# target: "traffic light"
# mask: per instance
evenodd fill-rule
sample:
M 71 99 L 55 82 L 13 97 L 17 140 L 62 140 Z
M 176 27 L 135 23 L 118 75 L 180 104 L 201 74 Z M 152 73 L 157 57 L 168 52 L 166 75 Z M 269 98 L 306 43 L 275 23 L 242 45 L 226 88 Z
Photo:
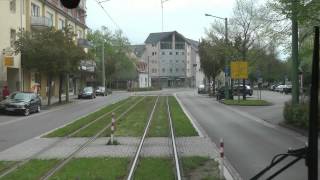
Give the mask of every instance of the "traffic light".
M 69 9 L 73 9 L 77 7 L 78 7 L 78 6 L 80 2 L 80 0 L 60 0 L 63 6 Z

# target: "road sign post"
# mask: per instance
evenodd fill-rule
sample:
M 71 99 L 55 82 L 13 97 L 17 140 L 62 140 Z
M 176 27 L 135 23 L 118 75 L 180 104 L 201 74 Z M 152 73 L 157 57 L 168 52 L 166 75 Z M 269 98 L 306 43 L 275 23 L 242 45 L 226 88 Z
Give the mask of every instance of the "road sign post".
M 235 80 L 238 80 L 238 101 L 240 101 L 240 94 L 239 90 L 240 84 L 240 80 L 243 79 L 243 80 L 248 79 L 248 65 L 247 61 L 235 61 L 231 62 L 231 78 Z M 243 85 L 243 89 L 244 99 L 245 97 L 245 92 L 246 88 L 244 82 Z

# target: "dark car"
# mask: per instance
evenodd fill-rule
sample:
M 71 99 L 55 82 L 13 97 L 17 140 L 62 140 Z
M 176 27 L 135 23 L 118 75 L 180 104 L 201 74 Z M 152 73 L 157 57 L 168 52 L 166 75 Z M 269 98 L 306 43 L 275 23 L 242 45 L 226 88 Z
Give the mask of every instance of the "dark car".
M 218 100 L 225 99 L 225 87 L 221 87 L 217 89 L 216 92 L 216 99 Z M 232 100 L 233 98 L 232 99 L 233 96 L 232 91 L 233 90 L 229 89 L 229 96 Z
M 198 94 L 205 94 L 206 92 L 205 85 L 201 84 L 198 86 Z
M 96 95 L 93 87 L 89 86 L 84 88 L 83 88 L 78 95 L 78 99 L 85 98 L 89 98 L 91 99 L 96 98 Z
M 40 97 L 36 94 L 32 92 L 15 92 L 11 94 L 6 98 L 6 99 L 0 102 L 0 110 L 3 112 L 19 113 L 24 115 L 27 116 L 31 113 L 34 112 L 40 112 L 41 110 L 41 101 Z
M 105 87 L 101 86 L 100 86 L 98 87 L 97 88 L 95 92 L 97 96 L 101 95 L 102 96 L 108 95 L 107 94 L 105 90 Z
M 233 94 L 236 95 L 243 95 L 244 89 L 242 84 L 240 85 L 234 85 L 233 88 Z M 249 85 L 245 85 L 245 95 L 247 95 L 252 96 L 253 94 L 253 90 Z M 239 93 L 241 94 L 238 94 L 238 87 L 239 89 Z

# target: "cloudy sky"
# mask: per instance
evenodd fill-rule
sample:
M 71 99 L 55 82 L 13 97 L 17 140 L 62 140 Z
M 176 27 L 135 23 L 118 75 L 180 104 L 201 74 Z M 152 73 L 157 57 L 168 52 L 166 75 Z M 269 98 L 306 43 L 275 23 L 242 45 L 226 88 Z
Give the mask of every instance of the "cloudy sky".
M 102 26 L 107 26 L 109 29 L 114 30 L 120 27 L 128 38 L 132 44 L 142 44 L 150 32 L 161 32 L 161 0 L 99 0 L 107 2 L 102 3 L 104 8 L 111 17 L 113 21 L 105 14 L 101 7 L 97 4 L 96 0 L 87 0 L 87 24 L 89 28 L 94 30 L 98 29 Z M 214 18 L 204 16 L 205 13 L 209 13 L 216 16 L 227 17 L 231 16 L 235 0 L 169 0 L 164 3 L 164 31 L 171 31 L 175 30 L 183 34 L 185 37 L 197 40 L 204 36 L 204 29 L 209 27 Z

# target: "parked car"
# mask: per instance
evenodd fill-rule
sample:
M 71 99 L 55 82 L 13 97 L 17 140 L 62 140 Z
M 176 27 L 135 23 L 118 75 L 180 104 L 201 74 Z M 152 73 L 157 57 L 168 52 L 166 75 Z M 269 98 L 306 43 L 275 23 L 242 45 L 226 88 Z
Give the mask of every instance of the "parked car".
M 283 91 L 286 95 L 287 94 L 291 93 L 292 89 L 292 85 L 285 85 L 284 89 L 283 87 Z
M 96 96 L 100 96 L 99 95 L 103 96 L 107 95 L 106 90 L 105 92 L 105 87 L 102 86 L 98 86 L 95 92 Z
M 198 94 L 205 94 L 206 92 L 205 85 L 201 84 L 198 86 Z
M 80 92 L 78 95 L 78 99 L 85 98 L 89 98 L 91 99 L 96 98 L 96 95 L 93 87 L 89 86 L 88 87 L 84 87 Z
M 278 85 L 276 84 L 274 84 L 270 86 L 270 90 L 272 91 L 276 91 L 275 90 Z
M 234 95 L 238 95 L 238 86 L 239 88 L 240 95 L 243 95 L 243 91 L 244 89 L 242 84 L 240 85 L 234 85 L 233 88 L 233 93 Z M 251 96 L 253 95 L 253 90 L 249 85 L 245 85 L 245 94 Z
M 282 84 L 280 85 L 278 85 L 275 89 L 276 92 L 280 92 L 283 93 L 283 89 L 287 86 Z
M 218 100 L 225 99 L 225 87 L 219 87 L 221 88 L 217 88 L 216 93 L 216 99 Z M 233 96 L 232 91 L 233 90 L 229 89 L 229 95 L 231 96 L 229 96 L 232 100 L 233 98 Z
M 40 112 L 41 110 L 41 101 L 40 97 L 36 94 L 32 92 L 15 92 L 11 94 L 6 98 L 6 99 L 0 102 L 0 110 L 3 112 L 7 112 L 23 114 L 23 115 L 28 116 L 30 113 L 35 112 Z

